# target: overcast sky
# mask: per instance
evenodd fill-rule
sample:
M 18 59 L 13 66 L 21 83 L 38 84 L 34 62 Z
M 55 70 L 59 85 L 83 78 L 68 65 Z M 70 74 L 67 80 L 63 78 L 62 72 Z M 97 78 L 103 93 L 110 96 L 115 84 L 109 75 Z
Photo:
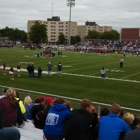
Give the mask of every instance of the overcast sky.
M 84 25 L 86 21 L 92 21 L 97 23 L 98 25 L 103 26 L 111 26 L 116 30 L 120 31 L 120 28 L 131 27 L 139 27 L 140 29 L 140 0 L 75 0 L 75 7 L 72 8 L 71 15 L 71 21 L 75 21 L 80 25 Z M 18 28 L 18 29 L 27 31 L 27 21 L 30 20 L 47 20 L 47 18 L 51 18 L 53 16 L 60 16 L 62 22 L 63 21 L 68 21 L 69 19 L 70 8 L 66 6 L 67 0 L 0 0 L 0 29 L 4 29 L 7 25 L 10 28 Z

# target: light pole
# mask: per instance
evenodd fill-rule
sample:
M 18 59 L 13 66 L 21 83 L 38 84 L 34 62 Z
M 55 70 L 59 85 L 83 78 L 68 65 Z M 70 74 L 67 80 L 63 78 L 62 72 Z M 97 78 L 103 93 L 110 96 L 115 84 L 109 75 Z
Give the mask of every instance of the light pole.
M 71 26 L 71 8 L 75 6 L 75 0 L 67 0 L 67 6 L 71 7 L 70 8 L 69 19 L 69 29 L 68 34 L 69 44 L 68 44 L 70 48 L 71 40 L 70 34 Z

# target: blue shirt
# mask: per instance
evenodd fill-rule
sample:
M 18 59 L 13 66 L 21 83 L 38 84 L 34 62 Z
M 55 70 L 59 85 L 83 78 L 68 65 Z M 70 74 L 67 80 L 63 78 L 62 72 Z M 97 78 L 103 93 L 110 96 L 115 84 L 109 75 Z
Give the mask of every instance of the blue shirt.
M 63 133 L 63 129 L 65 121 L 70 117 L 70 110 L 67 109 L 66 105 L 58 104 L 59 103 L 54 103 L 54 105 L 49 111 L 45 122 L 45 126 L 43 131 L 45 136 L 47 137 L 45 138 L 56 138 L 60 137 Z
M 101 117 L 101 119 L 99 123 L 99 140 L 119 140 L 119 137 L 121 132 L 125 133 L 130 130 L 130 129 L 126 122 L 117 116 L 116 114 L 110 113 L 109 115 Z
M 32 120 L 32 117 L 31 110 L 34 105 L 32 102 L 29 106 L 27 105 L 25 105 L 26 111 L 24 115 L 26 119 Z

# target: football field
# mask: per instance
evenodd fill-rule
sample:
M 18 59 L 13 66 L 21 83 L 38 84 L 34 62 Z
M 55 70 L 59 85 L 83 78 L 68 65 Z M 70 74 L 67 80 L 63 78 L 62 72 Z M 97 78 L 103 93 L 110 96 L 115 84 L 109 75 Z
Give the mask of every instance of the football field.
M 28 49 L 24 50 L 21 48 L 0 48 L 0 57 L 1 65 L 5 60 L 8 68 L 12 66 L 15 68 L 14 75 L 15 80 L 11 81 L 7 70 L 7 76 L 2 75 L 2 69 L 0 76 L 0 85 L 15 87 L 30 90 L 42 92 L 81 99 L 86 98 L 91 99 L 92 101 L 105 103 L 110 104 L 114 103 L 114 102 L 118 103 L 123 106 L 140 109 L 139 105 L 140 93 L 140 56 L 126 54 L 126 57 L 124 57 L 124 67 L 119 69 L 119 64 L 122 54 L 115 56 L 115 54 L 105 54 L 85 53 L 81 54 L 77 52 L 69 52 L 63 51 L 62 55 L 57 55 L 58 51 L 55 51 L 56 55 L 55 57 L 46 57 L 36 58 L 36 53 L 40 50 L 30 50 Z M 29 78 L 27 73 L 26 68 L 29 63 L 34 65 L 36 71 L 40 66 L 43 70 L 43 77 L 41 78 L 33 77 L 35 78 Z M 51 62 L 53 66 L 52 69 L 53 74 L 51 77 L 47 76 L 47 62 Z M 63 75 L 58 77 L 57 72 L 57 68 L 58 62 L 61 62 L 63 66 Z M 100 71 L 103 66 L 106 71 L 106 78 L 105 82 L 102 81 L 100 75 Z M 26 70 L 21 72 L 21 77 L 18 78 L 16 68 L 19 62 L 22 69 Z M 37 73 L 34 74 L 37 75 Z

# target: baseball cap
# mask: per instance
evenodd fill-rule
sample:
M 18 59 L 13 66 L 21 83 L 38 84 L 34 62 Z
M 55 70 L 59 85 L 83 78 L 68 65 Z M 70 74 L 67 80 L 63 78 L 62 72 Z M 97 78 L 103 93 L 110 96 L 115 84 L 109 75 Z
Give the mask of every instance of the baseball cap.
M 45 103 L 54 103 L 54 99 L 50 97 L 47 97 L 45 101 L 47 102 Z
M 42 95 L 39 97 L 41 101 L 44 101 L 45 97 Z

